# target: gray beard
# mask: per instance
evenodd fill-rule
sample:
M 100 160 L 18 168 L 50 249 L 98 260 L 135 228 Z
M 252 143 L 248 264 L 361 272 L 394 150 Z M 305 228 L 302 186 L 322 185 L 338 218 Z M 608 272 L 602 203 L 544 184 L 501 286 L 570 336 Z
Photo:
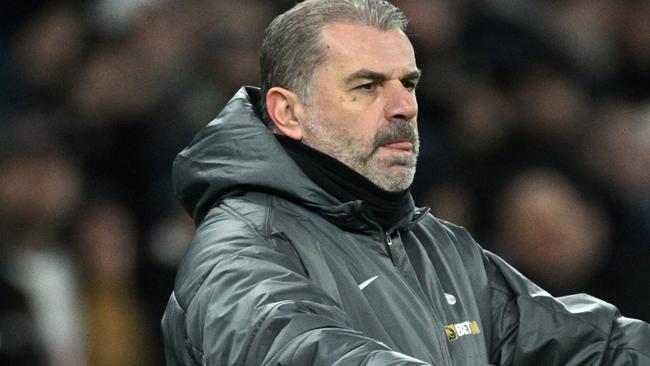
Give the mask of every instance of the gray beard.
M 384 190 L 393 192 L 405 190 L 412 184 L 416 169 L 417 158 L 419 151 L 419 139 L 417 129 L 406 120 L 396 120 L 378 130 L 371 142 L 364 141 L 360 138 L 342 134 L 330 127 L 330 123 L 320 117 L 320 113 L 313 113 L 313 108 L 308 118 L 303 127 L 305 131 L 303 143 L 332 157 L 345 164 Z M 382 145 L 399 139 L 405 139 L 413 143 L 413 153 L 407 156 L 377 157 L 376 153 Z M 388 167 L 400 166 L 404 167 L 396 172 L 389 173 Z

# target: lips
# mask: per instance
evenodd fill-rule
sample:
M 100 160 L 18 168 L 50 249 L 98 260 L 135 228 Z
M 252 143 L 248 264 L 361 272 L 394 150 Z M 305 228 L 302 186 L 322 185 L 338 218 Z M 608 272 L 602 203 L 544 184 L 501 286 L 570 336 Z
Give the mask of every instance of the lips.
M 396 141 L 388 143 L 387 143 L 381 146 L 383 147 L 402 151 L 409 152 L 413 150 L 413 145 L 411 142 L 407 141 Z

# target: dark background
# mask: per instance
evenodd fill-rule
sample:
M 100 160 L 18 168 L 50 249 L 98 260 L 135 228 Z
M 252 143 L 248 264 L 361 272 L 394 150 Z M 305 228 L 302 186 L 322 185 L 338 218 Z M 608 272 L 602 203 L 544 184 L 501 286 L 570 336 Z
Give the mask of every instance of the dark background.
M 2 11 L 0 33 L 0 365 L 158 365 L 164 363 L 159 322 L 173 284 L 175 268 L 192 234 L 193 226 L 172 195 L 170 177 L 172 159 L 242 84 L 258 85 L 258 52 L 264 28 L 273 17 L 291 6 L 293 1 L 157 0 L 18 1 Z M 617 305 L 625 315 L 650 321 L 650 58 L 650 3 L 642 0 L 560 0 L 481 1 L 395 0 L 411 20 L 409 32 L 424 76 L 419 88 L 421 155 L 413 193 L 418 205 L 427 205 L 439 217 L 467 227 L 481 245 L 503 257 L 556 296 L 584 291 Z

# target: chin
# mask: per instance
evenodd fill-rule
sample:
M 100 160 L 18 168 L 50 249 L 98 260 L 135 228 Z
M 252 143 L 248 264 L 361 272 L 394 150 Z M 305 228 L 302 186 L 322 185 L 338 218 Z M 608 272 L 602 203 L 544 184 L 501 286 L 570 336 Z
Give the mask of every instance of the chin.
M 385 173 L 375 179 L 371 179 L 376 185 L 383 189 L 387 191 L 394 192 L 401 191 L 409 188 L 413 181 L 415 173 L 415 169 L 411 168 L 402 167 L 401 170 L 403 171 L 387 176 Z M 394 169 L 393 167 L 388 169 Z

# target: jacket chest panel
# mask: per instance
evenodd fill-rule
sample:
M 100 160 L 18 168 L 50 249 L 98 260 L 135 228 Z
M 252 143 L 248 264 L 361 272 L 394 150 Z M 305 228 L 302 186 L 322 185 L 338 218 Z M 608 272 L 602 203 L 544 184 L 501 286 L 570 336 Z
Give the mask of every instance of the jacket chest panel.
M 458 352 L 467 354 L 463 358 L 475 359 L 483 347 L 477 337 L 464 334 L 453 341 L 449 339 L 447 326 L 458 324 L 458 330 L 464 330 L 465 320 L 473 320 L 461 300 L 464 294 L 457 294 L 457 306 L 451 306 L 444 290 L 433 269 L 425 274 L 427 280 L 423 283 L 417 270 L 410 261 L 399 234 L 392 234 L 389 246 L 384 234 L 368 235 L 344 232 L 328 223 L 318 223 L 306 224 L 305 230 L 297 230 L 294 222 L 291 238 L 310 279 L 323 289 L 340 304 L 348 315 L 352 327 L 400 352 L 434 363 L 445 360 L 449 363 L 455 362 L 457 357 L 450 354 Z M 477 326 L 470 322 L 468 330 L 476 330 Z
M 465 266 L 454 246 L 447 238 L 433 235 L 427 235 L 423 238 L 411 233 L 406 240 L 405 250 L 408 254 L 411 265 L 417 275 L 422 288 L 433 307 L 439 310 L 444 323 L 443 330 L 447 339 L 447 344 L 455 364 L 464 365 L 487 363 L 487 345 L 484 330 L 484 326 L 480 313 L 477 300 L 472 288 L 472 284 L 467 274 Z M 443 245 L 448 248 L 442 249 Z

